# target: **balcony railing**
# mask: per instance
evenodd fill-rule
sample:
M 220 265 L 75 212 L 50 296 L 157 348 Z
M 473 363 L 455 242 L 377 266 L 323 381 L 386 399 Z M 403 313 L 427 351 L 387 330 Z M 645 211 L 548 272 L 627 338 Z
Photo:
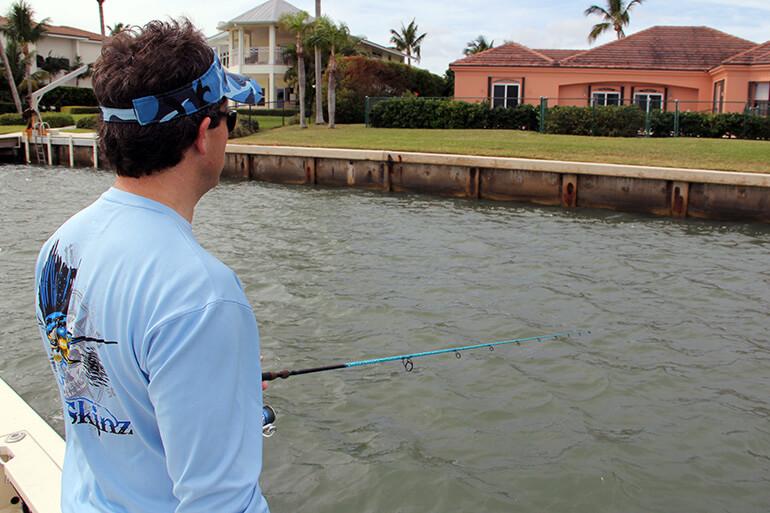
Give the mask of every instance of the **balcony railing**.
M 252 47 L 249 48 L 244 60 L 244 64 L 251 65 L 263 65 L 270 64 L 270 47 Z M 279 65 L 290 65 L 289 59 L 286 54 L 286 49 L 282 47 L 275 47 L 274 64 Z

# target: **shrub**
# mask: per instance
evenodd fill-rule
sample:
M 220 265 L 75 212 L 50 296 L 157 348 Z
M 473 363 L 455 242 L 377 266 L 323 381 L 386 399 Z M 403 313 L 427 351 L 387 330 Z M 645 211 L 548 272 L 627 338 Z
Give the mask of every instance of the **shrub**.
M 51 128 L 59 128 L 68 126 L 72 126 L 76 124 L 74 118 L 70 115 L 66 114 L 54 113 L 42 113 L 42 120 L 47 123 L 48 123 Z
M 410 67 L 401 63 L 381 61 L 360 56 L 340 58 L 338 65 L 338 77 L 336 115 L 336 121 L 340 123 L 364 123 L 366 97 L 399 97 L 405 94 L 414 94 L 422 98 L 441 97 L 445 90 L 445 79 L 422 69 Z
M 77 120 L 76 127 L 80 129 L 89 129 L 96 130 L 98 127 L 98 120 L 99 116 L 95 114 L 93 115 L 84 116 Z
M 10 102 L 0 102 L 0 114 L 11 113 L 16 113 L 16 107 L 14 103 Z
M 534 130 L 538 127 L 537 107 L 529 105 L 521 105 L 517 107 L 505 109 L 501 108 L 490 109 L 488 103 L 473 103 L 440 99 L 396 98 L 378 101 L 372 108 L 370 119 L 372 126 L 386 128 L 476 129 L 490 128 L 507 129 Z
M 253 117 L 249 117 L 247 116 L 240 119 L 239 120 L 235 128 L 228 138 L 232 139 L 246 137 L 255 133 L 259 131 L 259 125 L 258 121 Z
M 238 114 L 246 116 L 250 115 L 269 116 L 284 116 L 289 117 L 295 115 L 298 111 L 295 109 L 270 109 L 254 108 L 250 110 L 247 108 L 236 108 Z
M 682 112 L 680 115 L 680 135 L 688 137 L 710 137 L 712 138 L 721 137 L 721 134 L 716 130 L 712 119 L 713 115 L 699 112 Z
M 100 109 L 96 106 L 64 106 L 59 110 L 63 113 L 72 115 L 77 114 L 100 114 Z
M 560 106 L 556 106 L 549 109 L 546 116 L 545 131 L 551 134 L 582 135 L 592 135 L 592 130 L 593 120 L 590 108 L 582 107 Z
M 64 106 L 94 106 L 98 105 L 97 101 L 92 89 L 87 88 L 60 86 L 45 94 L 40 101 L 40 105 L 51 106 L 59 110 Z
M 625 106 L 577 107 L 556 106 L 549 110 L 546 119 L 546 132 L 554 134 L 589 135 L 615 137 L 636 137 L 644 127 L 645 114 L 636 106 Z
M 489 111 L 487 127 L 497 129 L 539 130 L 539 108 L 533 105 L 527 104 L 523 104 L 513 108 L 496 108 Z
M 674 135 L 675 123 L 675 116 L 673 112 L 667 112 L 656 110 L 651 113 L 650 118 L 650 126 L 651 136 L 656 137 L 669 137 Z
M 8 113 L 4 114 L 0 114 L 0 125 L 4 126 L 15 125 L 26 125 L 26 123 L 20 114 Z
M 756 140 L 770 140 L 770 117 L 766 116 L 748 116 L 745 120 L 745 122 L 741 136 L 742 138 Z

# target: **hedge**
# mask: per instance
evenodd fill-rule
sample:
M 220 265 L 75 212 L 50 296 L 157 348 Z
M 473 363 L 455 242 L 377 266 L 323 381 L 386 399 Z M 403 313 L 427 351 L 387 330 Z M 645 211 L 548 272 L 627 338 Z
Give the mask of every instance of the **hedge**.
M 636 106 L 571 107 L 567 106 L 557 106 L 548 110 L 546 115 L 545 132 L 552 134 L 579 135 L 587 135 L 617 137 L 630 137 L 637 136 L 644 129 L 645 113 Z
M 64 106 L 97 106 L 98 104 L 92 89 L 75 87 L 60 86 L 45 94 L 40 101 L 40 105 L 48 107 L 53 107 L 58 111 Z
M 15 125 L 26 125 L 26 123 L 20 114 L 8 113 L 4 114 L 0 114 L 0 125 L 4 126 Z
M 235 128 L 231 134 L 230 132 L 229 138 L 232 139 L 244 137 L 251 135 L 259 131 L 259 124 L 258 120 L 253 117 L 246 117 L 244 118 L 240 118 Z
M 51 128 L 58 128 L 75 125 L 75 122 L 73 117 L 69 115 L 57 113 L 43 113 L 42 116 L 43 121 L 47 122 Z M 0 125 L 4 126 L 15 125 L 26 126 L 27 123 L 20 114 L 2 114 L 0 117 Z
M 17 113 L 17 111 L 16 107 L 14 103 L 4 102 L 0 102 L 0 114 L 11 113 Z
M 679 135 L 687 137 L 706 138 L 733 138 L 758 140 L 770 140 L 770 117 L 766 117 L 736 113 L 717 114 L 693 112 L 681 112 L 679 122 Z M 675 127 L 675 114 L 671 112 L 664 112 L 658 111 L 651 114 L 650 127 L 651 135 L 655 137 L 668 137 L 674 135 Z
M 51 128 L 59 128 L 63 127 L 77 125 L 74 119 L 71 115 L 58 113 L 42 113 L 42 120 L 47 123 L 48 123 Z
M 98 127 L 98 114 L 93 114 L 95 115 L 90 115 L 81 117 L 76 123 L 76 127 L 80 129 L 89 129 L 96 130 Z
M 481 128 L 537 130 L 539 126 L 539 108 L 528 104 L 506 109 L 490 109 L 488 103 L 471 103 L 439 99 L 393 98 L 376 102 L 371 109 L 370 122 L 372 126 L 386 128 Z M 545 131 L 552 134 L 605 136 L 610 137 L 635 137 L 645 133 L 645 113 L 636 106 L 625 106 L 579 107 L 557 106 L 547 109 Z M 756 139 L 770 140 L 770 117 L 755 116 L 738 113 L 715 114 L 692 112 L 681 112 L 679 122 L 679 135 L 687 137 Z M 675 114 L 671 112 L 656 111 L 651 114 L 649 122 L 650 135 L 657 137 L 669 137 L 674 135 Z
M 287 116 L 285 117 L 293 116 L 299 112 L 295 109 L 264 109 L 255 107 L 250 110 L 247 108 L 240 108 L 236 109 L 239 114 L 249 116 L 247 115 L 258 116 Z
M 60 109 L 62 113 L 74 115 L 75 114 L 99 114 L 100 110 L 98 106 L 64 106 Z
M 436 99 L 405 98 L 380 101 L 372 108 L 370 120 L 373 127 L 394 128 L 421 128 L 444 129 L 483 128 L 536 130 L 538 125 L 538 110 L 532 105 L 523 105 L 508 109 L 490 109 L 488 104 Z

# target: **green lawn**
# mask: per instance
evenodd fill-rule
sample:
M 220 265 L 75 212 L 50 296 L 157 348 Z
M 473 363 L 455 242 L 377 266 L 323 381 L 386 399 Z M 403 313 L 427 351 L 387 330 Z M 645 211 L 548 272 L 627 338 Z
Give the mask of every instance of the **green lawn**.
M 283 126 L 282 123 L 282 118 L 279 116 L 258 116 L 251 116 L 258 121 L 261 130 L 267 130 Z M 239 119 L 245 120 L 247 116 L 240 115 Z M 288 115 L 285 119 L 285 123 L 288 124 Z
M 91 117 L 96 115 L 94 114 L 71 114 L 71 116 L 75 121 L 76 122 L 85 117 Z
M 27 126 L 19 125 L 21 126 L 13 125 L 10 125 L 6 126 L 0 126 L 0 135 L 4 134 L 8 134 L 17 132 L 21 132 L 25 130 Z
M 81 128 L 71 128 L 67 129 L 60 129 L 59 131 L 62 133 L 94 133 L 95 131 L 91 129 Z
M 760 141 L 725 140 L 680 138 L 608 138 L 577 136 L 545 135 L 531 132 L 504 130 L 438 130 L 416 129 L 384 129 L 366 128 L 362 125 L 339 125 L 334 131 L 324 127 L 313 127 L 303 130 L 296 125 L 263 132 L 231 142 L 264 145 L 325 147 L 443 153 L 608 163 L 770 173 L 770 142 Z

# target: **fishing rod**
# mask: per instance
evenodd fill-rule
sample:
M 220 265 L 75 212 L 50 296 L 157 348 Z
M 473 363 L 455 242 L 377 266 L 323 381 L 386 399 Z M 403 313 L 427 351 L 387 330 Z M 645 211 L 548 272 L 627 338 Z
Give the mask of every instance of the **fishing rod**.
M 372 359 L 349 362 L 320 367 L 295 370 L 286 369 L 275 372 L 262 372 L 262 381 L 272 381 L 279 378 L 284 379 L 294 376 L 371 365 L 400 360 L 407 372 L 411 372 L 414 367 L 413 359 L 449 353 L 454 353 L 457 358 L 461 358 L 461 352 L 475 349 L 486 348 L 492 351 L 498 346 L 512 344 L 518 345 L 528 342 L 542 342 L 557 339 L 590 334 L 590 331 L 568 331 L 559 333 L 483 343 L 479 344 L 414 353 Z
M 280 371 L 262 372 L 262 381 L 272 381 L 280 378 L 285 379 L 295 376 L 378 364 L 400 360 L 406 372 L 411 372 L 414 368 L 414 359 L 424 357 L 453 353 L 459 360 L 462 356 L 462 352 L 476 349 L 487 348 L 492 351 L 498 346 L 514 344 L 518 345 L 529 342 L 543 342 L 555 339 L 577 337 L 591 333 L 587 330 L 575 330 L 544 335 L 520 338 L 456 347 L 370 359 L 349 362 L 319 367 L 294 370 L 285 369 Z M 263 411 L 263 433 L 267 438 L 275 432 L 275 423 L 276 415 L 274 409 L 266 405 Z

